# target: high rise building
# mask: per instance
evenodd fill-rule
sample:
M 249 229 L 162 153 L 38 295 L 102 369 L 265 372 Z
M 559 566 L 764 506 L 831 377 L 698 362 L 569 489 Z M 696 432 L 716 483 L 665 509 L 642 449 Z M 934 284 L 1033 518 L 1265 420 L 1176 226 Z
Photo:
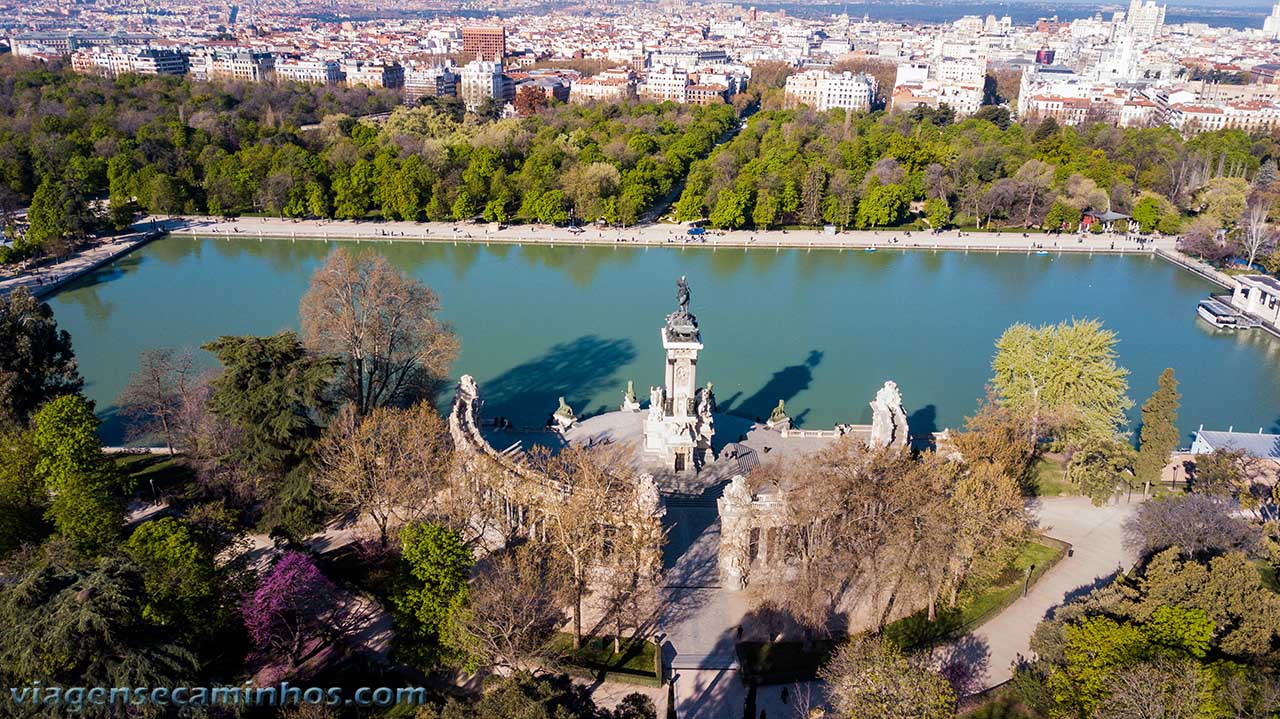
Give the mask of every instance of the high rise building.
M 479 58 L 489 60 L 502 59 L 506 54 L 506 48 L 505 27 L 464 27 L 461 32 L 462 38 L 462 53 L 469 58 Z
M 1131 35 L 1136 39 L 1152 39 L 1160 34 L 1165 18 L 1166 6 L 1156 4 L 1154 0 L 1131 0 L 1126 19 Z
M 1271 14 L 1264 20 L 1263 29 L 1265 35 L 1272 40 L 1280 39 L 1280 1 L 1273 6 Z

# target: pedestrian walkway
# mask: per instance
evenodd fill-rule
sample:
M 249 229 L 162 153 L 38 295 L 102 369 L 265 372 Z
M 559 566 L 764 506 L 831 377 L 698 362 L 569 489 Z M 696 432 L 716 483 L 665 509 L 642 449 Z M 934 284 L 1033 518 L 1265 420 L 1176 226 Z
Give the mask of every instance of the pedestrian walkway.
M 964 232 L 953 230 L 938 233 L 892 229 L 831 232 L 822 229 L 706 231 L 703 235 L 689 236 L 684 225 L 654 223 L 623 228 L 598 226 L 570 228 L 541 225 L 514 225 L 426 222 L 369 222 L 242 217 L 231 220 L 200 216 L 185 216 L 156 221 L 175 234 L 214 237 L 304 240 L 371 240 L 384 242 L 511 243 L 556 245 L 657 246 L 724 248 L 810 248 L 872 250 L 940 249 L 966 251 L 1070 253 L 1150 253 L 1157 249 L 1174 250 L 1177 241 L 1175 237 L 1140 238 L 1114 234 L 1056 235 L 1033 232 Z
M 0 278 L 0 296 L 4 296 L 21 287 L 28 289 L 34 296 L 44 296 L 90 272 L 129 253 L 158 236 L 155 232 L 141 231 L 103 240 L 60 262 L 34 267 L 11 276 Z

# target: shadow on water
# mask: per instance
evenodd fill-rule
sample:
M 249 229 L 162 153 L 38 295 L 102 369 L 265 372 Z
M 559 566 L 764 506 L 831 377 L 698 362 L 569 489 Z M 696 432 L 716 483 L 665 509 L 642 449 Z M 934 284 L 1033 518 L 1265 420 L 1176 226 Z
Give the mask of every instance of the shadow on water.
M 121 414 L 120 409 L 117 405 L 113 404 L 95 412 L 101 422 L 98 429 L 98 433 L 104 444 L 108 446 L 120 446 L 126 444 L 129 428 L 128 420 Z
M 907 417 L 907 421 L 910 434 L 915 435 L 925 435 L 934 433 L 938 431 L 937 420 L 937 405 L 929 404 L 914 411 Z
M 485 400 L 485 415 L 491 417 L 500 415 L 511 418 L 519 424 L 541 424 L 556 408 L 562 395 L 571 406 L 583 408 L 593 396 L 612 385 L 622 388 L 626 384 L 615 377 L 617 370 L 634 361 L 637 355 L 634 345 L 630 339 L 607 339 L 592 335 L 586 335 L 571 341 L 556 344 L 541 356 L 518 365 L 480 384 Z
M 720 404 L 720 411 L 750 418 L 759 417 L 763 419 L 769 415 L 776 406 L 779 400 L 787 401 L 792 399 L 801 392 L 809 388 L 813 378 L 813 371 L 823 360 L 823 352 L 812 349 L 803 363 L 786 367 L 774 373 L 768 382 L 754 394 L 737 404 L 732 403 L 735 396 L 729 400 Z M 789 407 L 789 413 L 797 424 L 804 413 L 797 414 Z

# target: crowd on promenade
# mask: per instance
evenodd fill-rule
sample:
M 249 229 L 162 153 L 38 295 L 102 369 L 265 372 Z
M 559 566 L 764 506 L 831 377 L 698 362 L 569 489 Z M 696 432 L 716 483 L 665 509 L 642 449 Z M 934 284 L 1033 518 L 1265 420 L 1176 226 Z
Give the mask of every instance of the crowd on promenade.
M 237 235 L 263 238 L 445 241 L 450 242 L 502 242 L 540 244 L 761 247 L 887 249 L 917 249 L 926 248 L 972 250 L 1130 253 L 1175 248 L 1177 238 L 1169 236 L 1151 237 L 1120 233 L 1078 234 L 1011 231 L 915 231 L 899 229 L 835 231 L 828 229 L 728 230 L 697 229 L 691 235 L 689 226 L 658 223 L 622 228 L 593 225 L 578 227 L 561 227 L 546 225 L 502 225 L 497 223 L 385 222 L 287 219 L 266 217 L 223 218 L 190 216 L 167 218 L 158 222 L 172 233 L 201 236 Z

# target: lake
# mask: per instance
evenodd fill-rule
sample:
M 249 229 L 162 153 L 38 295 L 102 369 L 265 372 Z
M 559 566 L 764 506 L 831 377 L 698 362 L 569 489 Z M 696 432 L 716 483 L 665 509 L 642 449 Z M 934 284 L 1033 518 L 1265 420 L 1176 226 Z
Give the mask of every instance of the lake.
M 956 427 L 973 411 L 988 379 L 994 340 L 1011 324 L 1098 317 L 1119 334 L 1119 361 L 1131 371 L 1130 394 L 1140 406 L 1166 366 L 1175 368 L 1183 397 L 1180 423 L 1186 445 L 1197 426 L 1250 431 L 1276 428 L 1280 410 L 1280 374 L 1275 367 L 1280 341 L 1258 330 L 1234 333 L 1214 329 L 1196 318 L 1196 303 L 1215 287 L 1154 257 L 1002 254 L 918 251 L 760 250 L 363 243 L 172 237 L 155 241 L 49 298 L 60 326 L 70 332 L 89 396 L 98 403 L 106 442 L 120 442 L 124 432 L 113 405 L 143 349 L 194 346 L 223 334 L 268 334 L 298 325 L 297 306 L 313 271 L 337 244 L 375 250 L 440 294 L 444 315 L 460 334 L 462 347 L 453 372 L 474 374 L 486 398 L 486 414 L 510 416 L 517 424 L 541 424 L 563 395 L 579 414 L 615 410 L 630 379 L 643 401 L 651 384 L 661 384 L 663 361 L 658 329 L 675 305 L 675 280 L 687 274 L 705 345 L 699 361 L 699 382 L 713 381 L 721 409 L 750 417 L 765 417 L 780 398 L 802 428 L 828 428 L 839 422 L 869 423 L 869 402 L 885 379 L 899 383 L 914 431 Z

